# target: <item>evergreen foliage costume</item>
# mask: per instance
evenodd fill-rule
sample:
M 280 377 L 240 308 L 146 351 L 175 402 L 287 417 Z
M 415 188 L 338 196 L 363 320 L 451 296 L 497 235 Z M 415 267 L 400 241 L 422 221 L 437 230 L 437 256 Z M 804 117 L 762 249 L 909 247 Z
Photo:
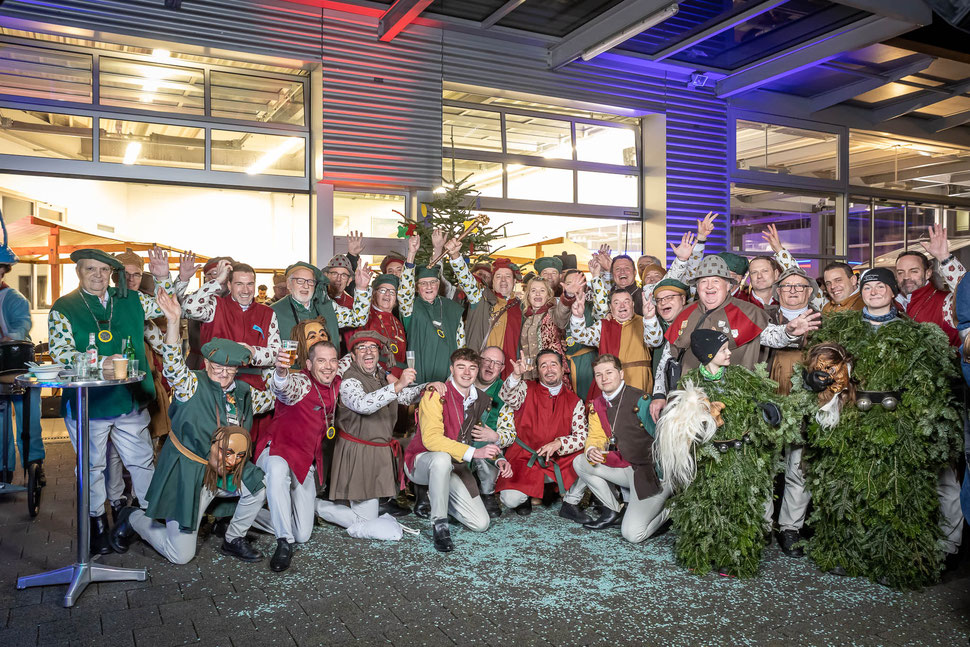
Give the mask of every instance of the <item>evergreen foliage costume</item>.
M 960 418 L 952 403 L 951 382 L 957 374 L 951 347 L 939 327 L 899 317 L 876 328 L 864 320 L 861 312 L 853 311 L 831 315 L 813 335 L 812 343 L 837 342 L 853 357 L 852 375 L 857 391 L 856 406 L 845 406 L 835 427 L 824 429 L 812 414 L 813 398 L 792 401 L 807 415 L 808 486 L 813 496 L 814 509 L 808 522 L 815 530 L 808 544 L 810 556 L 822 570 L 842 569 L 850 576 L 864 576 L 896 588 L 916 588 L 937 582 L 942 569 L 944 555 L 937 541 L 941 538 L 939 501 L 936 489 L 938 471 L 957 457 L 961 447 Z M 890 411 L 883 403 L 882 395 L 866 396 L 874 392 L 893 392 L 898 404 Z M 801 375 L 795 372 L 792 393 L 804 392 Z
M 777 406 L 783 401 L 775 392 L 777 384 L 769 379 L 764 364 L 758 364 L 753 372 L 741 366 L 727 366 L 712 377 L 703 367 L 688 372 L 680 382 L 681 390 L 673 393 L 659 421 L 657 435 L 663 480 L 683 489 L 670 500 L 672 522 L 676 531 L 675 556 L 681 564 L 702 576 L 716 566 L 723 573 L 741 577 L 756 575 L 768 528 L 765 518 L 765 505 L 772 499 L 774 475 L 782 469 L 781 451 L 785 443 L 797 440 L 799 424 L 790 416 L 780 416 Z M 670 456 L 677 451 L 683 458 L 696 460 L 696 473 L 690 481 L 690 468 L 685 475 Z M 706 420 L 708 429 L 693 436 L 688 444 L 679 443 L 675 437 L 689 434 Z M 680 446 L 672 451 L 671 444 Z

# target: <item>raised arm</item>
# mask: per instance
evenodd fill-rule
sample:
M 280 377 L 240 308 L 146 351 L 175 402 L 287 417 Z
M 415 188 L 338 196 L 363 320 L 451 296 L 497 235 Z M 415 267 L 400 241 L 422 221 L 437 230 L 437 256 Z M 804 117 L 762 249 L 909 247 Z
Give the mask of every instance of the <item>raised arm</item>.
M 163 366 L 163 375 L 172 387 L 172 395 L 178 400 L 184 402 L 189 400 L 196 392 L 198 385 L 198 379 L 194 373 L 187 368 L 182 353 L 179 326 L 179 321 L 182 310 L 174 296 L 160 289 L 156 293 L 156 302 L 166 318 L 167 325 L 164 339 L 161 348 L 161 354 Z
M 465 293 L 471 305 L 477 304 L 482 300 L 483 294 L 481 288 L 469 269 L 467 261 L 460 255 L 461 242 L 455 239 L 451 239 L 445 245 L 445 249 L 449 256 L 449 262 L 458 280 L 460 287 Z
M 183 313 L 186 318 L 208 323 L 214 319 L 216 307 L 216 298 L 223 289 L 223 285 L 228 278 L 231 267 L 230 261 L 224 259 L 219 261 L 217 268 L 217 274 L 215 278 L 207 282 L 196 292 L 186 297 L 183 306 Z

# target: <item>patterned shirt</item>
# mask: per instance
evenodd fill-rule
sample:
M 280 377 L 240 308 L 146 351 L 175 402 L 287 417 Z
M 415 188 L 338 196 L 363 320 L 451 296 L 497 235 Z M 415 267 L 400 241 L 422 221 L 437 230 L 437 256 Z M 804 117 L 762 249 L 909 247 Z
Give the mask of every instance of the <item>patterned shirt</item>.
M 172 395 L 175 400 L 182 402 L 186 402 L 192 398 L 198 389 L 198 376 L 186 366 L 180 346 L 163 344 L 161 346 L 161 354 L 163 365 L 163 375 L 168 381 L 172 388 Z M 265 413 L 273 408 L 275 400 L 272 390 L 260 391 L 254 388 L 251 393 L 254 414 Z M 232 403 L 227 398 L 227 415 Z M 236 383 L 232 382 L 229 391 L 234 391 Z
M 583 317 L 573 315 L 570 321 L 570 335 L 582 344 L 595 348 L 599 346 L 602 326 L 602 321 L 595 321 L 587 327 Z M 658 318 L 655 316 L 649 319 L 643 318 L 643 340 L 646 346 L 650 348 L 660 347 L 664 333 Z
M 73 346 L 73 335 L 71 323 L 64 314 L 56 310 L 50 310 L 48 323 L 49 333 L 49 353 L 54 361 L 64 364 L 79 364 L 82 360 L 84 351 Z M 147 321 L 164 315 L 153 296 L 138 292 L 139 300 Z M 169 295 L 173 294 L 173 284 L 169 277 L 156 283 Z M 106 291 L 104 304 L 111 298 Z
M 201 289 L 188 296 L 183 305 L 183 314 L 189 319 L 196 320 L 204 323 L 213 321 L 215 316 L 217 304 L 217 298 L 222 291 L 222 287 L 217 281 L 213 280 L 203 285 Z M 270 323 L 266 346 L 252 346 L 253 350 L 250 366 L 271 366 L 275 364 L 276 357 L 281 345 L 281 340 L 277 317 L 273 311 Z
M 516 435 L 514 413 L 524 404 L 527 393 L 527 381 L 520 380 L 513 373 L 505 380 L 499 395 L 504 404 L 500 411 L 496 430 L 499 435 L 499 444 L 503 447 L 508 447 L 514 442 Z M 580 399 L 576 404 L 572 415 L 569 435 L 561 436 L 557 438 L 561 443 L 561 448 L 556 452 L 560 455 L 567 455 L 583 449 L 588 435 L 588 422 L 584 402 Z M 558 393 L 557 389 L 549 389 L 553 392 Z M 559 389 L 565 388 L 561 383 Z M 542 384 L 540 388 L 548 388 Z
M 413 314 L 416 287 L 415 276 L 415 267 L 413 263 L 405 263 L 400 283 L 400 289 L 398 293 L 398 299 L 399 307 L 402 319 L 409 317 Z M 465 333 L 464 322 L 460 320 L 456 336 L 458 349 L 465 347 Z
M 956 289 L 961 279 L 966 272 L 965 268 L 956 258 L 951 256 L 951 258 L 945 265 L 941 264 L 939 268 L 939 272 L 945 283 L 949 291 L 945 298 L 943 306 L 943 311 L 944 319 L 952 325 L 956 327 L 957 321 L 955 311 L 955 297 Z M 911 299 L 911 295 L 903 295 L 901 292 L 896 298 L 897 305 L 904 313 Z
M 370 415 L 378 411 L 392 402 L 396 401 L 401 404 L 408 405 L 413 404 L 419 400 L 425 385 L 412 385 L 404 388 L 397 394 L 394 389 L 394 384 L 389 384 L 370 393 L 366 392 L 360 380 L 353 378 L 342 380 L 340 388 L 340 400 L 342 404 L 359 415 Z

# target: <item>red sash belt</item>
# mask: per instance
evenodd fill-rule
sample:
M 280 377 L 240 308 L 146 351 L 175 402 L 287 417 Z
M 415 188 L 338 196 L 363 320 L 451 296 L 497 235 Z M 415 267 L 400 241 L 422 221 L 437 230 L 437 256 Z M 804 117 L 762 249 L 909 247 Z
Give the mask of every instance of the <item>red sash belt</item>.
M 398 440 L 393 438 L 387 443 L 374 442 L 361 439 L 351 435 L 340 429 L 338 433 L 340 437 L 352 442 L 374 447 L 390 447 L 393 456 L 395 461 L 400 489 L 403 490 L 405 486 L 404 466 L 402 459 L 402 451 L 401 446 Z

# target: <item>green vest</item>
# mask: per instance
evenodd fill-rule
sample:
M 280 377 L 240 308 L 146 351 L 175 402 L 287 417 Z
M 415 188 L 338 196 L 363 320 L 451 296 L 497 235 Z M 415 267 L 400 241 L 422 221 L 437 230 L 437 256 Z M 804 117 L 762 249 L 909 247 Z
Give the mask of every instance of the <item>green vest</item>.
M 206 466 L 183 455 L 172 442 L 167 441 L 162 448 L 147 495 L 148 503 L 146 515 L 160 521 L 177 520 L 182 531 L 195 531 L 199 513 L 199 497 L 203 484 Z M 173 399 L 169 411 L 172 423 L 172 432 L 185 448 L 203 459 L 208 460 L 212 436 L 218 427 L 227 424 L 225 392 L 218 384 L 209 379 L 205 371 L 193 371 L 198 380 L 197 390 L 189 400 L 184 402 Z M 234 392 L 239 426 L 251 429 L 253 417 L 251 386 L 237 379 Z M 262 470 L 255 465 L 250 457 L 244 468 L 242 481 L 252 493 L 264 488 Z M 216 516 L 231 516 L 235 502 L 217 505 Z
M 576 394 L 582 399 L 586 399 L 593 382 L 592 360 L 598 355 L 598 350 L 580 343 L 567 334 L 566 356 L 570 366 L 570 376 Z M 591 303 L 587 302 L 584 309 L 585 325 L 589 326 L 596 320 L 593 314 L 593 307 Z
M 483 421 L 486 426 L 493 430 L 497 430 L 497 423 L 500 411 L 504 403 L 499 394 L 504 381 L 499 377 L 484 391 L 492 399 L 492 406 Z
M 125 339 L 130 336 L 136 359 L 146 374 L 142 382 L 94 389 L 89 390 L 89 418 L 94 419 L 112 418 L 130 413 L 134 409 L 143 407 L 156 396 L 149 362 L 145 357 L 144 330 L 145 314 L 137 292 L 129 291 L 124 298 L 119 297 L 115 287 L 108 287 L 108 308 L 103 307 L 98 298 L 77 289 L 57 299 L 51 308 L 65 316 L 70 323 L 73 339 L 69 340 L 77 350 L 83 353 L 87 347 L 90 333 L 94 333 L 100 357 L 122 353 Z M 112 339 L 106 343 L 98 339 L 99 326 L 96 320 L 109 321 L 109 309 L 111 314 L 108 328 L 112 334 Z M 74 399 L 66 396 L 62 399 L 61 416 L 76 417 L 72 413 Z
M 462 307 L 455 302 L 439 296 L 430 304 L 419 297 L 415 299 L 412 315 L 403 321 L 408 338 L 408 349 L 415 352 L 415 367 L 417 374 L 416 382 L 446 381 L 450 374 L 450 356 L 457 348 L 457 334 L 462 314 Z M 439 321 L 444 337 L 439 336 L 434 321 Z
M 321 303 L 318 299 L 311 297 L 310 308 L 305 308 L 289 294 L 270 306 L 276 314 L 281 338 L 286 339 L 293 339 L 292 330 L 299 322 L 320 317 L 324 317 L 326 321 L 326 327 L 331 341 L 339 346 L 339 330 L 335 311 L 332 300 L 328 297 Z

